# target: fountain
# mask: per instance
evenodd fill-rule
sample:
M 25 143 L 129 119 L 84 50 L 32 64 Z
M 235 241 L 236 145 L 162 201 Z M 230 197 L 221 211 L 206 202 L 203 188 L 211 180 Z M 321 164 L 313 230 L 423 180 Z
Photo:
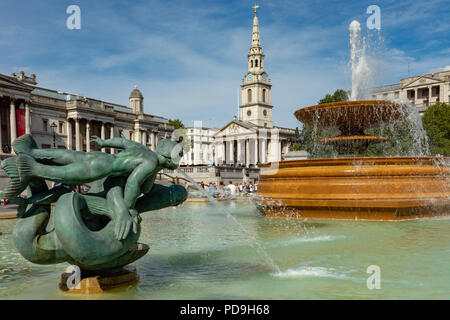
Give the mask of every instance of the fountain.
M 426 156 L 427 152 L 412 156 L 374 157 L 364 157 L 366 150 L 371 144 L 387 142 L 389 138 L 364 134 L 366 129 L 375 128 L 383 124 L 408 118 L 413 107 L 400 102 L 369 100 L 357 100 L 365 89 L 365 84 L 370 83 L 365 77 L 370 77 L 370 68 L 365 57 L 364 42 L 361 37 L 361 29 L 358 21 L 353 21 L 350 26 L 350 36 L 352 79 L 351 101 L 328 103 L 300 109 L 295 112 L 296 118 L 308 126 L 318 129 L 339 129 L 340 136 L 323 138 L 317 143 L 332 145 L 338 154 L 336 158 L 313 159 L 290 161 L 281 161 L 275 170 L 271 164 L 262 168 L 258 191 L 260 198 L 257 202 L 258 207 L 269 217 L 284 217 L 342 219 L 395 220 L 442 215 L 450 214 L 450 158 Z M 420 116 L 415 121 L 420 123 Z

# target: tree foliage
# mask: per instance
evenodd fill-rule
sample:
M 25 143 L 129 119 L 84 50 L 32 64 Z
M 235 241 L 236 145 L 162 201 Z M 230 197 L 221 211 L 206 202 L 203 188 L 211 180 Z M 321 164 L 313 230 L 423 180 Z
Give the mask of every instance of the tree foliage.
M 174 126 L 175 129 L 183 128 L 185 127 L 181 120 L 179 119 L 168 120 L 169 124 L 175 125 Z
M 423 126 L 428 136 L 429 140 L 430 150 L 432 154 L 438 154 L 446 156 L 450 156 L 450 105 L 443 103 L 438 102 L 427 109 L 422 119 Z
M 318 104 L 322 104 L 326 103 L 335 102 L 348 101 L 349 99 L 348 94 L 345 90 L 341 89 L 337 89 L 332 95 L 330 94 L 326 94 L 326 95 L 323 99 L 319 100 Z

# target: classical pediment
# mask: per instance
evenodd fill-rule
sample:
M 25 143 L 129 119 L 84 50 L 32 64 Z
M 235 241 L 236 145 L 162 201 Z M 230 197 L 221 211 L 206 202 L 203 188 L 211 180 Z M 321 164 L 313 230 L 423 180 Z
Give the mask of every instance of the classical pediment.
M 422 86 L 422 85 L 425 86 L 430 85 L 437 84 L 442 82 L 442 80 L 433 78 L 429 76 L 425 75 L 418 78 L 403 86 L 403 88 L 413 87 Z
M 254 125 L 250 123 L 240 121 L 236 121 L 234 120 L 228 123 L 213 136 L 216 137 L 220 137 L 227 136 L 240 135 L 251 134 L 255 133 L 256 129 Z

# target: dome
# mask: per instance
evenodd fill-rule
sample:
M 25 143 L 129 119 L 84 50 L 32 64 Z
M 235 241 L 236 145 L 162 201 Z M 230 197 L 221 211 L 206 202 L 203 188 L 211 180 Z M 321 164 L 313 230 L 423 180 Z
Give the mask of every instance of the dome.
M 141 92 L 137 87 L 136 85 L 135 87 L 132 91 L 129 98 L 131 99 L 132 98 L 138 98 L 143 99 L 143 96 Z

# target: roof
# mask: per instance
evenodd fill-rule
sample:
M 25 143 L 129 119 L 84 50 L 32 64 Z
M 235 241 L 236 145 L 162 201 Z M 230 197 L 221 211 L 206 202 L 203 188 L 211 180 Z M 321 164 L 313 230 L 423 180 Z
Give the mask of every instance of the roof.
M 138 98 L 143 99 L 143 96 L 141 92 L 137 87 L 136 85 L 135 87 L 132 91 L 129 98 Z

